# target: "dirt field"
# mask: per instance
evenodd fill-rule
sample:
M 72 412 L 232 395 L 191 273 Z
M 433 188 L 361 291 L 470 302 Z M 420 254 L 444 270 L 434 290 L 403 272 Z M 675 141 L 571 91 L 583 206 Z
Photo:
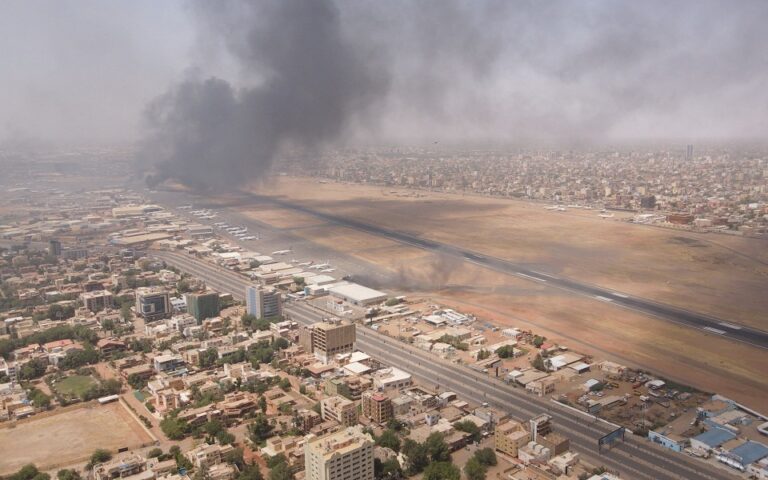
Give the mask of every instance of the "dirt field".
M 135 448 L 152 440 L 120 404 L 114 402 L 106 405 L 87 406 L 28 420 L 18 423 L 14 428 L 0 428 L 0 474 L 10 474 L 26 464 L 34 463 L 42 470 L 51 469 L 81 461 L 86 461 L 97 447 L 115 451 L 119 448 L 126 447 Z
M 428 193 L 421 197 L 391 195 L 390 189 L 348 184 L 322 184 L 310 179 L 281 178 L 258 191 L 296 201 L 306 201 L 316 209 L 390 227 L 519 262 L 541 271 L 556 273 L 768 330 L 768 245 L 765 241 L 709 234 L 696 234 L 600 219 L 594 211 L 550 212 L 541 205 L 503 199 Z M 427 297 L 500 324 L 531 329 L 582 351 L 655 372 L 675 380 L 729 396 L 762 409 L 768 383 L 762 369 L 768 359 L 765 352 L 607 304 L 528 282 L 352 230 L 328 224 L 315 218 L 265 204 L 241 208 L 247 215 L 312 241 L 375 264 L 392 273 L 392 284 L 375 286 Z
M 768 297 L 762 293 L 768 288 L 768 241 L 711 234 L 699 234 L 632 224 L 598 217 L 596 211 L 555 212 L 544 210 L 543 205 L 503 199 L 433 193 L 418 198 L 393 195 L 390 189 L 357 185 L 327 183 L 322 185 L 313 179 L 282 178 L 259 189 L 260 193 L 283 196 L 288 199 L 309 201 L 315 209 L 410 232 L 425 237 L 461 246 L 606 287 L 711 314 L 760 328 L 768 328 Z M 260 209 L 259 219 L 283 227 L 322 226 L 318 220 L 276 209 Z M 314 238 L 322 238 L 321 231 L 315 231 Z

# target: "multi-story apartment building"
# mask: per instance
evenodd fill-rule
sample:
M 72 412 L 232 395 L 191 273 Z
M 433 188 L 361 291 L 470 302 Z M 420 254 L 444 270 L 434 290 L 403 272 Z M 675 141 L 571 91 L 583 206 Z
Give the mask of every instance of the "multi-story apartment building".
M 305 445 L 305 480 L 373 480 L 374 474 L 373 440 L 370 435 L 363 432 L 361 426 L 355 426 L 320 437 L 309 437 Z
M 384 424 L 393 418 L 393 405 L 391 399 L 382 393 L 366 391 L 362 396 L 362 412 L 364 416 L 379 424 Z
M 323 420 L 333 420 L 347 427 L 358 424 L 358 411 L 355 402 L 340 396 L 332 396 L 321 400 L 321 413 Z
M 103 290 L 87 291 L 81 294 L 81 299 L 85 307 L 92 312 L 99 312 L 113 307 L 113 296 L 111 292 L 101 289 Z

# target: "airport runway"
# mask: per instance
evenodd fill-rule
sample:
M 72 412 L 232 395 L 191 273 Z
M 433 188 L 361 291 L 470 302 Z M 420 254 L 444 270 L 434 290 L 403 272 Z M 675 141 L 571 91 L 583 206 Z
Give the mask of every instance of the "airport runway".
M 412 234 L 319 211 L 302 204 L 286 201 L 275 197 L 252 194 L 243 194 L 243 205 L 247 205 L 250 198 L 255 203 L 267 203 L 302 213 L 324 221 L 392 240 L 438 254 L 451 256 L 473 264 L 522 279 L 547 285 L 598 301 L 609 303 L 704 332 L 710 335 L 744 343 L 759 348 L 768 349 L 768 332 L 723 319 L 643 298 L 539 270 L 534 270 L 508 260 L 420 237 Z M 334 254 L 329 250 L 316 247 L 312 250 L 320 250 L 327 256 L 317 255 L 314 259 L 333 257 L 333 263 L 341 265 L 345 272 L 357 276 L 363 275 L 377 282 L 386 281 L 385 274 L 371 264 L 357 265 Z M 159 202 L 175 207 L 191 201 L 201 206 L 198 198 L 175 192 L 158 192 Z M 204 205 L 221 213 L 222 217 L 237 215 L 238 221 L 246 225 L 256 223 L 227 206 Z
M 599 301 L 606 302 L 699 330 L 713 335 L 748 344 L 759 348 L 768 349 L 768 332 L 704 314 L 616 291 L 564 277 L 544 272 L 532 270 L 510 261 L 450 245 L 418 237 L 411 234 L 318 211 L 306 206 L 268 196 L 252 195 L 255 200 L 274 204 L 278 206 L 300 212 L 335 224 L 406 244 L 432 252 L 455 257 L 480 266 L 528 280 L 542 283 Z

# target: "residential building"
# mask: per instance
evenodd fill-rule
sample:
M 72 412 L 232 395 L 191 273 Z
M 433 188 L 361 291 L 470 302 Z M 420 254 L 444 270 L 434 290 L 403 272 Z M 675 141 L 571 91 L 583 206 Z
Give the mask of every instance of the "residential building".
M 282 314 L 282 298 L 280 292 L 272 287 L 250 286 L 246 288 L 246 312 L 259 318 L 272 317 L 280 317 Z
M 199 446 L 189 451 L 185 454 L 196 468 L 213 466 L 223 462 L 226 455 L 235 449 L 230 445 L 208 444 L 204 443 Z
M 358 424 L 358 412 L 356 403 L 341 396 L 332 396 L 321 401 L 321 413 L 323 420 L 332 420 L 337 422 L 342 425 L 349 427 Z
M 517 458 L 519 449 L 528 444 L 531 438 L 530 433 L 526 431 L 521 423 L 511 420 L 496 426 L 494 437 L 496 450 L 512 458 Z
M 305 445 L 305 480 L 374 480 L 374 469 L 373 440 L 370 435 L 364 433 L 361 426 L 355 426 L 321 437 L 309 437 Z
M 182 357 L 176 354 L 163 354 L 155 357 L 153 363 L 155 371 L 160 372 L 174 372 L 184 367 L 185 363 Z
M 87 291 L 81 294 L 81 299 L 85 307 L 90 311 L 96 313 L 113 307 L 113 296 L 111 292 L 101 289 L 103 290 Z
M 378 424 L 386 424 L 389 420 L 393 418 L 393 405 L 391 399 L 383 394 L 378 392 L 365 392 L 362 396 L 362 411 L 363 415 Z
M 208 292 L 210 293 L 190 294 L 186 294 L 185 298 L 187 306 L 187 312 L 195 318 L 198 324 L 201 324 L 204 319 L 217 317 L 220 311 L 219 298 L 219 294 L 215 292 Z

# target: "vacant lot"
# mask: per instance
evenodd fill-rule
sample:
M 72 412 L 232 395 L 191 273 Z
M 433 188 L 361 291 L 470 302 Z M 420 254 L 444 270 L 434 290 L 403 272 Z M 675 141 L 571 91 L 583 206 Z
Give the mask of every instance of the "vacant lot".
M 114 451 L 123 447 L 135 448 L 152 440 L 137 423 L 136 423 L 119 403 L 112 403 L 107 405 L 89 405 L 64 411 L 60 413 L 24 421 L 11 428 L 0 428 L 0 474 L 4 475 L 15 471 L 25 464 L 34 463 L 42 470 L 84 461 L 99 447 Z
M 55 386 L 56 390 L 63 395 L 68 396 L 80 397 L 92 386 L 96 384 L 96 380 L 89 376 L 79 375 L 74 375 L 65 378 L 57 382 Z

